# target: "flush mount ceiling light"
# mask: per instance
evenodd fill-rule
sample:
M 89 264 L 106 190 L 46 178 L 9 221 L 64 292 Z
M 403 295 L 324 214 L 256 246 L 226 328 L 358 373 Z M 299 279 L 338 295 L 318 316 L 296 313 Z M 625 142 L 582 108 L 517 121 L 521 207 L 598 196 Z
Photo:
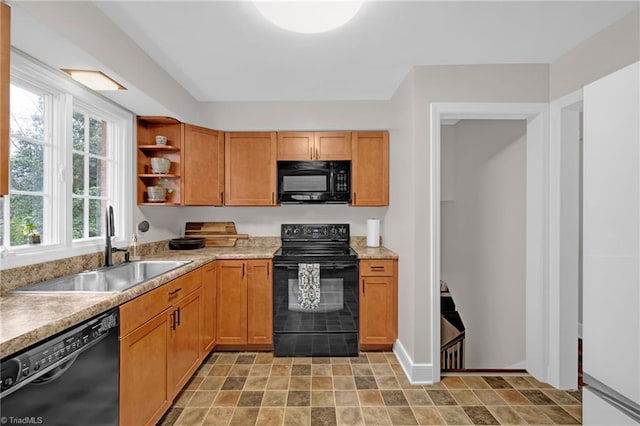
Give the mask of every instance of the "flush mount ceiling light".
M 126 90 L 126 88 L 115 81 L 100 71 L 88 70 L 61 69 L 72 77 L 71 78 L 88 87 L 91 89 L 98 91 L 107 91 Z
M 265 0 L 254 0 L 255 6 L 262 15 L 273 24 L 288 31 L 310 34 L 330 31 L 343 25 L 353 18 L 359 10 L 363 2 L 362 0 L 285 0 L 278 1 Z

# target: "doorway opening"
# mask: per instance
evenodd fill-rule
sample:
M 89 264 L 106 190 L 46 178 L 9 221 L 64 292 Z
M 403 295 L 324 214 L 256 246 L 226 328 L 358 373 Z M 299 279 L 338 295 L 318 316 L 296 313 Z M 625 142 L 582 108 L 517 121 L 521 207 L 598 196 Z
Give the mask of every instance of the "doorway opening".
M 557 341 L 550 339 L 550 335 L 559 325 L 550 317 L 549 288 L 549 254 L 553 247 L 550 241 L 550 204 L 550 170 L 549 105 L 545 103 L 432 103 L 430 107 L 430 136 L 429 140 L 430 160 L 430 205 L 429 226 L 431 234 L 429 263 L 431 268 L 430 283 L 431 300 L 432 370 L 432 382 L 441 380 L 440 361 L 440 255 L 441 202 L 440 197 L 440 128 L 441 120 L 452 119 L 477 119 L 526 120 L 526 165 L 525 288 L 525 370 L 539 380 L 550 383 L 550 366 L 557 362 Z
M 526 194 L 526 139 L 527 125 L 526 120 L 464 119 L 444 122 L 441 128 L 440 231 L 441 329 L 440 367 L 442 372 L 523 372 L 526 366 L 525 337 L 526 333 L 525 272 L 526 221 L 525 216 Z

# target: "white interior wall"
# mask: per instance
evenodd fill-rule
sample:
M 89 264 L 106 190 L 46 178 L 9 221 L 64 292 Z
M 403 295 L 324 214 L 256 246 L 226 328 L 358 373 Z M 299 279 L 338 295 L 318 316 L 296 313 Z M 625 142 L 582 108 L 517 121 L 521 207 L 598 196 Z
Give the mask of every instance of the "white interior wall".
M 397 148 L 402 150 L 403 163 L 398 163 L 402 170 L 402 176 L 411 179 L 392 182 L 390 189 L 391 194 L 396 194 L 395 205 L 388 210 L 385 219 L 388 246 L 400 254 L 400 311 L 407 310 L 406 318 L 401 313 L 399 340 L 396 351 L 402 360 L 406 360 L 405 368 L 413 381 L 431 382 L 433 375 L 432 344 L 440 345 L 434 339 L 434 325 L 431 320 L 432 297 L 440 297 L 431 287 L 432 264 L 430 266 L 432 233 L 430 226 L 430 158 L 429 145 L 431 104 L 437 102 L 546 102 L 548 91 L 548 65 L 530 64 L 526 65 L 475 65 L 453 66 L 423 66 L 414 68 L 392 100 L 396 120 L 391 128 L 402 137 Z M 412 238 L 402 239 L 409 232 Z M 411 88 L 411 94 L 406 93 L 407 88 Z
M 443 146 L 452 146 L 453 157 L 449 163 L 446 149 L 442 148 L 442 176 L 452 176 L 455 196 L 448 201 L 441 201 L 441 278 L 446 281 L 466 327 L 465 344 L 465 368 L 525 368 L 525 154 L 526 122 L 522 120 L 461 120 L 454 126 L 443 126 L 441 137 Z
M 640 60 L 640 10 L 636 10 L 575 47 L 550 64 L 550 100 L 554 100 L 580 89 L 587 84 L 619 69 Z

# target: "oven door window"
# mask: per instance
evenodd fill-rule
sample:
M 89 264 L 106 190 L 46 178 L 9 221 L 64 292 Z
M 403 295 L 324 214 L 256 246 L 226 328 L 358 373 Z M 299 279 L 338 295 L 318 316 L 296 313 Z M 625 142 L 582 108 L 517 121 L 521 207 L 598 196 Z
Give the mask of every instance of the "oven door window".
M 303 312 L 334 312 L 344 309 L 344 280 L 337 278 L 320 279 L 320 302 L 318 308 L 305 308 L 303 305 L 300 287 L 298 279 L 288 279 L 288 308 L 290 311 Z
M 323 332 L 357 332 L 358 326 L 358 282 L 356 265 L 336 268 L 320 265 L 320 302 L 317 308 L 306 308 L 302 306 L 299 286 L 297 265 L 281 266 L 275 265 L 274 270 L 274 332 L 278 333 Z

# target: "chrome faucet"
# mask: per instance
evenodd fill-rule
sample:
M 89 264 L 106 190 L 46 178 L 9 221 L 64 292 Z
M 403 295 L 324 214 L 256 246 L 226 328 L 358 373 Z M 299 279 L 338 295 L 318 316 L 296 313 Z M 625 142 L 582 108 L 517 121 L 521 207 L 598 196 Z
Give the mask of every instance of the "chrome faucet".
M 105 247 L 105 261 L 104 266 L 113 266 L 112 254 L 115 252 L 125 252 L 125 262 L 129 262 L 129 255 L 128 251 L 124 249 L 119 249 L 111 246 L 111 238 L 115 235 L 115 231 L 113 214 L 113 210 L 112 206 L 108 206 L 106 210 L 106 227 L 105 232 L 106 236 Z

